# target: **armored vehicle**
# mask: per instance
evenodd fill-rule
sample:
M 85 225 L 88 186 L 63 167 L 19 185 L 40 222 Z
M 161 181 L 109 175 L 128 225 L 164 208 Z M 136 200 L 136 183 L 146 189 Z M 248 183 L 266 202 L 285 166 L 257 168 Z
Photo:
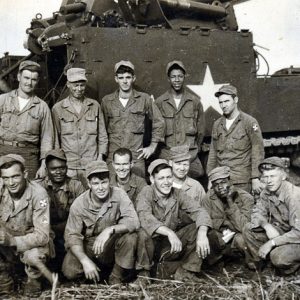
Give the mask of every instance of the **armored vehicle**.
M 257 76 L 260 56 L 253 46 L 252 34 L 247 30 L 239 30 L 232 5 L 242 1 L 181 0 L 63 0 L 59 9 L 51 18 L 43 19 L 39 13 L 32 21 L 31 26 L 27 29 L 28 39 L 27 46 L 36 60 L 44 64 L 46 70 L 47 90 L 43 93 L 50 106 L 63 97 L 66 79 L 64 75 L 65 66 L 84 67 L 87 71 L 89 96 L 101 100 L 104 95 L 110 93 L 116 88 L 114 80 L 113 67 L 116 62 L 123 59 L 131 60 L 136 66 L 137 88 L 157 97 L 168 88 L 165 71 L 166 64 L 173 59 L 182 60 L 188 71 L 186 81 L 189 89 L 200 97 L 205 111 L 207 123 L 206 131 L 208 144 L 213 121 L 218 118 L 221 112 L 214 94 L 222 84 L 230 83 L 238 87 L 240 108 L 255 117 L 262 127 L 267 155 L 292 156 L 296 165 L 300 138 L 300 128 L 298 116 L 300 109 L 300 82 L 299 69 L 288 68 L 274 74 L 261 77 Z M 208 150 L 204 143 L 204 150 Z

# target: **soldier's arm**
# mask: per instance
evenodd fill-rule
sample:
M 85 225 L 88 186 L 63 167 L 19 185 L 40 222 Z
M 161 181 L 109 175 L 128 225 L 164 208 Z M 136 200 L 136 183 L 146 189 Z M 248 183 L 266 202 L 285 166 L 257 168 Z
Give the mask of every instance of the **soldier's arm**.
M 205 117 L 202 104 L 201 103 L 199 98 L 199 102 L 197 106 L 198 117 L 197 118 L 197 140 L 198 150 L 200 153 L 201 146 L 205 133 Z
M 212 170 L 217 167 L 217 154 L 216 145 L 216 141 L 214 138 L 214 136 L 216 136 L 215 130 L 213 127 L 212 133 L 210 147 L 207 164 L 206 173 L 208 173 Z
M 98 118 L 98 155 L 100 155 L 102 156 L 107 154 L 108 148 L 108 138 L 105 124 L 103 112 L 101 107 L 99 103 Z M 100 158 L 102 158 L 101 156 Z
M 61 125 L 58 112 L 57 113 L 57 108 L 55 105 L 52 109 L 52 117 L 53 123 L 55 134 L 55 148 L 60 148 L 61 142 L 61 138 L 60 140 L 61 134 Z

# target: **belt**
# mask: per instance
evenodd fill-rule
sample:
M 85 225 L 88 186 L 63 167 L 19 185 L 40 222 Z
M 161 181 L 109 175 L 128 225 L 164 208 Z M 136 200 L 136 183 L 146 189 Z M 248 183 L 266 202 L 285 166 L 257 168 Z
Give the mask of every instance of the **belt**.
M 19 142 L 13 141 L 8 141 L 0 139 L 0 143 L 1 145 L 5 145 L 17 147 L 26 147 L 30 144 L 26 143 Z

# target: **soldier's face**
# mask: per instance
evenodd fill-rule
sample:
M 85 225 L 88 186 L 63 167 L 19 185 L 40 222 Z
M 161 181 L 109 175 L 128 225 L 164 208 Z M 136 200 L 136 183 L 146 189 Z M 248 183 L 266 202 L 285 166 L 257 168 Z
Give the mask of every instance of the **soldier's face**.
M 27 94 L 31 94 L 34 90 L 37 85 L 39 80 L 39 76 L 38 72 L 32 72 L 28 70 L 23 70 L 20 74 L 19 72 L 17 77 L 19 82 L 19 87 L 23 93 Z
M 84 81 L 80 81 L 76 82 L 67 82 L 67 86 L 69 89 L 70 93 L 72 97 L 79 100 L 83 98 L 85 93 L 86 87 L 86 82 Z
M 173 89 L 178 92 L 182 90 L 184 83 L 185 78 L 185 74 L 184 74 L 183 70 L 179 69 L 173 69 L 169 74 L 169 81 L 171 85 L 172 89 Z
M 223 198 L 227 197 L 229 191 L 230 185 L 229 179 L 227 178 L 221 178 L 212 182 L 212 187 L 214 191 L 219 198 Z
M 3 181 L 4 184 L 8 190 L 10 194 L 17 197 L 17 196 L 21 196 L 26 186 L 27 171 L 22 171 L 21 167 L 19 164 L 15 164 L 10 167 L 11 168 L 5 169 L 1 169 L 1 177 Z
M 91 178 L 88 183 L 89 187 L 90 188 L 92 193 L 95 197 L 101 201 L 105 201 L 108 196 L 109 192 L 109 179 L 107 178 L 100 179 L 96 177 L 91 177 Z
M 230 116 L 237 108 L 238 98 L 236 97 L 233 98 L 231 95 L 221 94 L 223 95 L 220 95 L 218 99 L 219 99 L 219 104 L 222 110 L 224 115 L 226 116 Z
M 130 73 L 126 72 L 127 73 L 120 74 L 116 74 L 115 79 L 115 80 L 119 86 L 120 89 L 124 92 L 129 92 L 132 88 L 133 84 L 135 80 L 135 76 Z
M 48 175 L 50 179 L 53 183 L 60 184 L 65 182 L 67 173 L 67 166 L 66 161 L 54 158 L 55 159 L 50 160 L 47 165 L 47 169 Z
M 279 168 L 275 168 L 277 169 L 268 170 L 264 170 L 262 176 L 263 181 L 266 185 L 266 189 L 271 192 L 276 192 L 280 187 L 282 183 L 286 178 L 286 173 L 282 170 Z
M 133 165 L 131 161 L 130 163 L 130 158 L 128 154 L 122 155 L 120 155 L 116 154 L 115 156 L 114 154 L 114 159 L 112 164 L 116 173 L 117 176 L 121 179 L 126 179 L 130 176 L 130 172 Z
M 189 160 L 186 160 L 177 162 L 172 161 L 170 162 L 172 167 L 172 171 L 174 176 L 179 179 L 185 179 L 185 178 L 187 175 L 190 167 L 190 163 Z
M 163 195 L 169 195 L 171 191 L 173 183 L 173 176 L 171 168 L 161 169 L 157 174 L 155 174 L 152 176 L 150 178 L 151 183 L 153 184 L 157 192 Z

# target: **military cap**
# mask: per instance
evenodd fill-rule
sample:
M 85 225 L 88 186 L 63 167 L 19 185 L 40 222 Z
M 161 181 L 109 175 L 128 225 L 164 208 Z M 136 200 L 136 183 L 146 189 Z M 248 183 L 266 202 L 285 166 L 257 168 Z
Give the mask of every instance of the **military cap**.
M 116 73 L 118 69 L 122 66 L 128 67 L 129 68 L 133 70 L 134 72 L 135 68 L 134 66 L 130 61 L 126 60 L 123 60 L 119 61 L 119 62 L 115 64 L 114 71 Z
M 28 70 L 34 72 L 41 72 L 41 68 L 40 64 L 37 63 L 33 61 L 29 60 L 24 60 L 26 61 L 22 61 L 19 66 L 19 72 L 23 71 L 24 70 Z
M 222 179 L 230 177 L 230 168 L 226 166 L 220 166 L 222 167 L 217 167 L 212 170 L 208 173 L 209 180 L 212 182 L 218 179 Z
M 261 164 L 260 162 L 258 169 L 259 168 L 260 171 L 265 170 L 271 169 L 275 167 L 284 168 L 282 169 L 286 168 L 286 165 L 284 160 L 279 157 L 273 156 L 274 157 L 270 157 L 263 160 Z
M 45 156 L 46 161 L 48 159 L 46 158 L 52 157 L 57 158 L 64 161 L 68 161 L 67 160 L 65 153 L 62 149 L 54 149 L 49 151 L 48 151 Z
M 171 147 L 170 152 L 170 160 L 174 161 L 175 162 L 179 162 L 184 160 L 188 160 L 192 157 L 191 156 L 189 153 L 189 146 L 187 145 L 179 145 L 181 146 L 177 146 Z
M 70 82 L 87 81 L 86 74 L 86 70 L 82 68 L 71 68 L 67 70 L 67 80 Z
M 164 159 L 157 159 L 152 162 L 151 163 L 148 168 L 148 172 L 151 176 L 153 171 L 153 170 L 160 165 L 165 165 L 169 166 L 168 161 Z
M 185 74 L 186 72 L 186 70 L 184 65 L 182 61 L 176 60 L 174 60 L 170 62 L 167 64 L 166 71 L 167 76 L 169 74 L 169 70 L 174 66 L 176 65 L 177 66 L 184 71 Z
M 92 161 L 88 163 L 86 167 L 86 178 L 93 174 L 109 172 L 108 166 L 107 166 L 106 162 L 102 161 Z
M 24 167 L 25 165 L 25 160 L 21 155 L 15 154 L 6 154 L 8 155 L 4 155 L 0 157 L 0 169 L 4 164 L 8 163 L 13 162 L 18 162 L 22 164 Z
M 215 96 L 218 97 L 222 95 L 223 94 L 231 95 L 235 95 L 235 96 L 237 95 L 237 91 L 236 87 L 235 87 L 231 85 L 223 85 L 219 90 L 219 91 L 215 93 Z

